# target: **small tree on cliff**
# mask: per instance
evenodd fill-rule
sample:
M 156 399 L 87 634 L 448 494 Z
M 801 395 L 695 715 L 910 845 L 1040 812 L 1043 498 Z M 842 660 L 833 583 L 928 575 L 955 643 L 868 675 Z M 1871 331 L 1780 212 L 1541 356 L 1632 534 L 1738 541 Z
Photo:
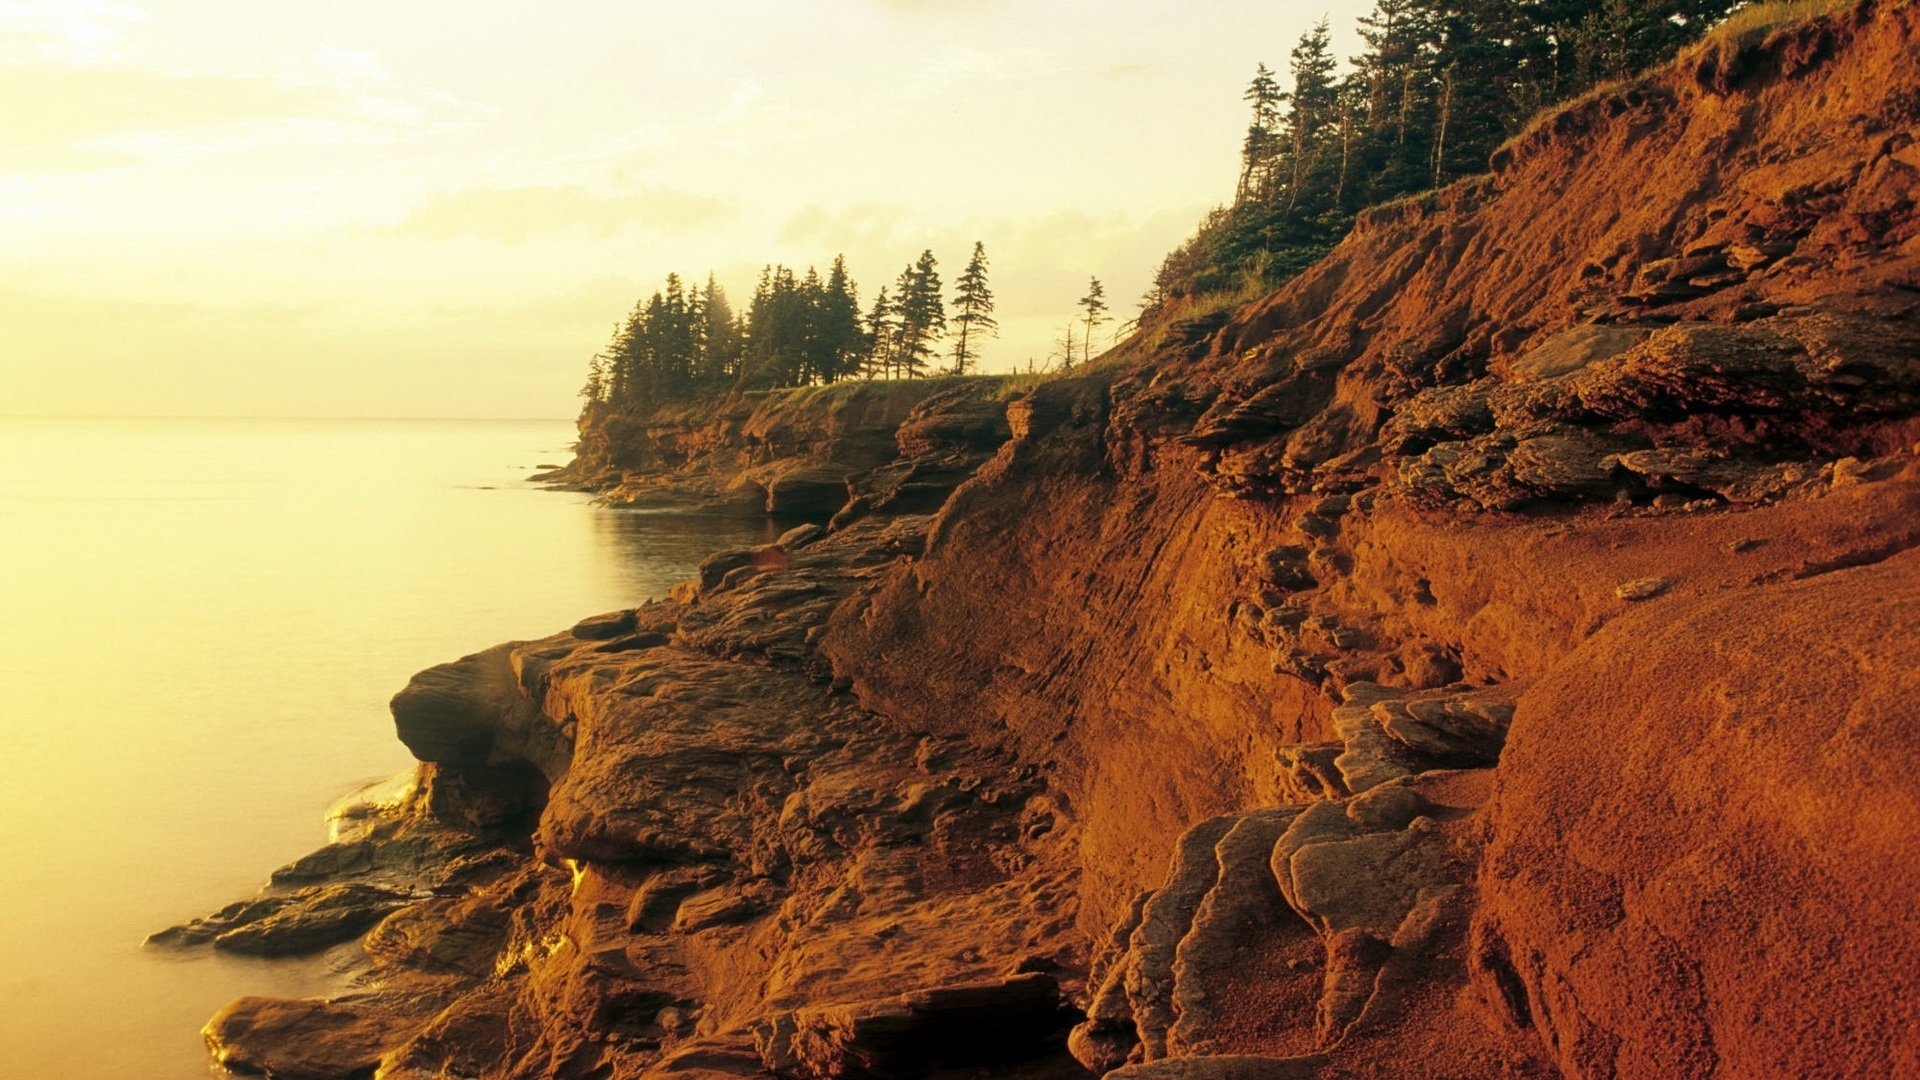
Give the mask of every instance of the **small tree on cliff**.
M 609 392 L 607 355 L 603 352 L 594 354 L 590 362 L 587 380 L 580 393 L 590 403 L 597 404 L 607 401 Z
M 897 339 L 897 326 L 894 320 L 895 306 L 886 288 L 882 287 L 878 292 L 867 319 L 866 337 L 867 349 L 863 371 L 867 378 L 891 378 L 893 374 L 893 361 Z
M 1333 76 L 1335 65 L 1331 52 L 1329 23 L 1324 18 L 1300 38 L 1289 58 L 1294 83 L 1284 124 L 1285 148 L 1289 166 L 1288 207 L 1296 208 L 1307 198 L 1309 205 L 1317 204 L 1321 185 L 1314 183 L 1315 174 L 1320 170 L 1331 131 L 1337 122 L 1337 94 Z
M 1243 145 L 1242 168 L 1236 196 L 1240 200 L 1254 198 L 1270 186 L 1272 166 L 1280 151 L 1279 125 L 1284 94 L 1271 71 L 1264 63 L 1260 63 L 1244 97 L 1252 109 L 1252 118 Z
M 1104 298 L 1104 288 L 1098 277 L 1091 277 L 1088 293 L 1080 299 L 1079 306 L 1084 313 L 1081 320 L 1087 326 L 1083 339 L 1084 360 L 1091 362 L 1091 342 L 1096 328 L 1109 320 L 1106 314 L 1108 306 Z
M 994 300 L 987 279 L 987 261 L 982 243 L 976 241 L 971 259 L 957 282 L 953 321 L 957 328 L 954 352 L 954 374 L 963 375 L 977 362 L 980 340 L 997 333 L 997 321 L 993 318 Z
M 1069 320 L 1065 326 L 1063 337 L 1054 343 L 1056 352 L 1048 356 L 1049 367 L 1056 357 L 1061 361 L 1061 371 L 1069 371 L 1074 367 L 1075 358 L 1074 321 Z

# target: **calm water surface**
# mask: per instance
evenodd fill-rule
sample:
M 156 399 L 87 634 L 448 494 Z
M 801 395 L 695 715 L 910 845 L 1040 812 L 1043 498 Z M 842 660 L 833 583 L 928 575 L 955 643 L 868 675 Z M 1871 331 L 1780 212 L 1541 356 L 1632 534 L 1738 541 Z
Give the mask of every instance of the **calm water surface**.
M 590 614 L 660 595 L 711 550 L 765 539 L 764 523 L 608 510 L 522 482 L 535 464 L 565 461 L 572 428 L 566 422 L 0 421 L 0 970 L 0 1076 L 159 1080 L 209 1076 L 198 1028 L 222 1004 L 242 994 L 325 993 L 331 981 L 323 963 L 285 964 L 141 949 L 143 935 L 254 891 L 271 869 L 325 842 L 324 809 L 356 786 L 405 769 L 411 761 L 393 737 L 384 702 L 414 671 L 506 639 L 544 636 Z

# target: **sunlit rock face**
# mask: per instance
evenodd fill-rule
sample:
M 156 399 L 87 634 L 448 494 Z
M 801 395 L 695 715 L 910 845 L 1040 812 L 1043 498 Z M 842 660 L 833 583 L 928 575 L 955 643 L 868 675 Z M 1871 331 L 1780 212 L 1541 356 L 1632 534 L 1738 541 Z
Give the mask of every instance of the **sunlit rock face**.
M 1920 883 L 1915 731 L 1901 719 L 1920 653 L 1920 331 L 1918 9 L 1896 2 L 1847 10 L 1733 55 L 1697 55 L 1637 87 L 1575 106 L 1502 154 L 1492 175 L 1372 216 L 1321 266 L 1215 328 L 1156 336 L 1109 370 L 1043 384 L 1009 405 L 959 393 L 835 422 L 866 458 L 661 417 L 631 454 L 604 423 L 594 477 L 632 493 L 661 478 L 839 468 L 840 505 L 770 545 L 716 554 L 668 599 L 425 671 L 394 702 L 401 736 L 424 762 L 414 795 L 283 876 L 290 891 L 176 933 L 285 943 L 287 924 L 337 940 L 364 911 L 364 991 L 329 1003 L 241 1000 L 208 1026 L 220 1059 L 275 1076 L 788 1077 L 1146 1077 L 1898 1075 L 1917 1070 L 1906 1014 L 1920 943 L 1906 899 Z M 787 411 L 780 430 L 825 430 L 827 420 Z

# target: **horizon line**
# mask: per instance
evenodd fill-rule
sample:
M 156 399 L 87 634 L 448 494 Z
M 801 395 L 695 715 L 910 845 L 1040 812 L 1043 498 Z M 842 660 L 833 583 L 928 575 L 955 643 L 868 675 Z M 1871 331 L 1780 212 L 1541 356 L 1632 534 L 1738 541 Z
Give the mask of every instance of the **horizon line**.
M 376 415 L 356 416 L 334 415 L 250 414 L 0 414 L 0 421 L 35 420 L 166 420 L 301 421 L 380 422 L 400 421 L 417 422 L 574 422 L 578 417 L 500 416 L 432 416 Z

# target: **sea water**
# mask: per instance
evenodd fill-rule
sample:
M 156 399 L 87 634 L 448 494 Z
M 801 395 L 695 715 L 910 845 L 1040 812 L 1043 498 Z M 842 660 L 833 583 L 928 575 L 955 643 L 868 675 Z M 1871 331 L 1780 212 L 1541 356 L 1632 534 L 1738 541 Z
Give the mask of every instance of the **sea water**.
M 312 995 L 338 988 L 326 965 L 141 948 L 144 935 L 255 892 L 272 869 L 326 842 L 325 810 L 344 794 L 409 767 L 385 704 L 412 672 L 506 640 L 546 636 L 585 616 L 660 596 L 711 551 L 768 539 L 763 521 L 612 509 L 525 483 L 535 466 L 566 461 L 572 425 L 545 421 L 0 420 L 0 1077 L 158 1080 L 209 1075 L 199 1028 L 224 1003 L 243 994 Z

